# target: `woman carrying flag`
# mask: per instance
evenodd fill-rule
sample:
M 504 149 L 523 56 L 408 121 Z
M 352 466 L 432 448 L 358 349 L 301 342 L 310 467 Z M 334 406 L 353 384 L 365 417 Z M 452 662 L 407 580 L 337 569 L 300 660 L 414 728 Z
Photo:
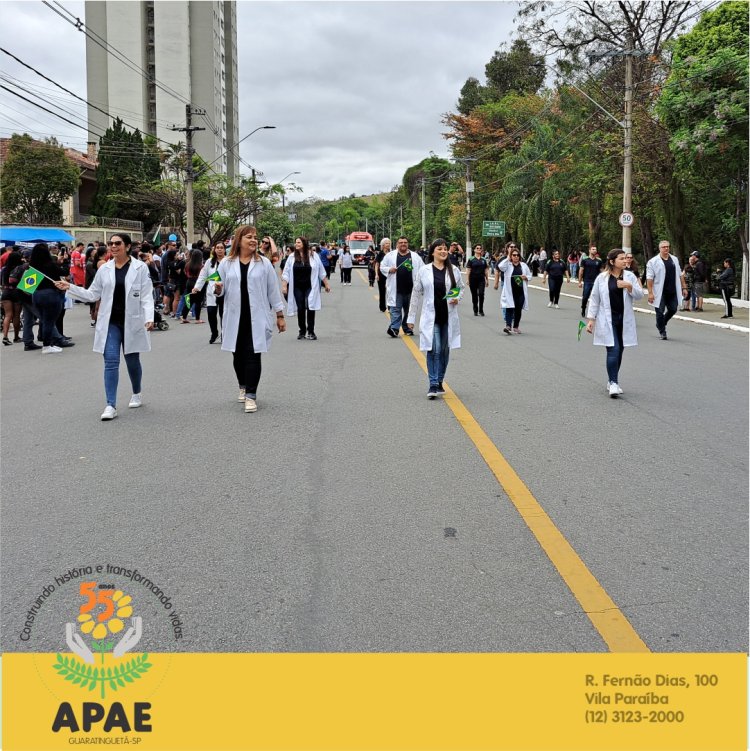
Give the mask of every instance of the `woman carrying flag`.
M 431 400 L 445 393 L 443 383 L 451 349 L 460 347 L 460 326 L 457 306 L 463 294 L 464 284 L 460 270 L 450 262 L 447 242 L 439 237 L 430 245 L 429 254 L 433 259 L 432 263 L 421 267 L 416 275 L 407 320 L 408 329 L 413 330 L 417 312 L 421 310 L 420 325 L 420 350 L 425 351 L 429 378 L 429 388 L 427 396 Z
M 505 312 L 505 326 L 503 330 L 506 334 L 511 335 L 511 327 L 514 334 L 521 334 L 519 327 L 523 310 L 528 310 L 528 281 L 531 274 L 529 267 L 522 261 L 518 249 L 514 243 L 508 246 L 509 255 L 496 266 L 494 289 L 498 289 L 500 275 L 503 274 L 503 287 L 501 295 L 501 304 Z

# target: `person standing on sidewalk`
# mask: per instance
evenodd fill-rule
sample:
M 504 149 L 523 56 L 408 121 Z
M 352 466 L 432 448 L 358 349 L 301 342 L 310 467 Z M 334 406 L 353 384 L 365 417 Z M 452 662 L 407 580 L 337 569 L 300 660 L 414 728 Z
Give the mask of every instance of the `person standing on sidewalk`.
M 420 313 L 420 337 L 419 348 L 426 353 L 429 387 L 427 395 L 430 400 L 444 394 L 443 382 L 448 363 L 450 350 L 460 348 L 460 325 L 457 306 L 463 294 L 464 284 L 460 269 L 450 261 L 448 245 L 444 239 L 438 238 L 430 245 L 429 252 L 433 259 L 432 263 L 421 267 L 415 279 L 406 323 L 412 331 L 418 313 Z
M 732 259 L 726 258 L 723 263 L 723 269 L 719 277 L 719 283 L 722 296 L 725 306 L 725 315 L 722 316 L 722 319 L 733 318 L 733 312 L 731 299 L 735 292 L 735 271 Z
M 485 288 L 489 286 L 489 266 L 487 262 L 483 257 L 483 249 L 481 244 L 474 247 L 474 256 L 468 260 L 466 265 L 469 272 L 468 279 L 472 297 L 474 316 L 485 316 L 483 308 L 485 295 Z
M 286 331 L 283 300 L 279 290 L 278 276 L 271 261 L 259 253 L 259 244 L 255 227 L 251 225 L 243 225 L 236 230 L 229 255 L 218 264 L 221 281 L 215 282 L 214 292 L 217 297 L 225 297 L 221 350 L 233 353 L 233 365 L 239 388 L 238 401 L 244 404 L 245 413 L 257 412 L 257 391 L 261 375 L 261 354 L 268 351 L 271 339 L 274 316 L 279 333 Z
M 557 250 L 552 251 L 552 258 L 546 265 L 542 282 L 545 286 L 549 282 L 549 302 L 547 307 L 559 308 L 559 300 L 564 278 L 570 281 L 570 278 L 566 264 L 561 258 L 561 253 Z
M 656 326 L 662 340 L 668 340 L 666 329 L 668 323 L 678 310 L 679 305 L 680 289 L 683 296 L 687 291 L 684 275 L 681 271 L 679 261 L 676 256 L 670 254 L 670 241 L 662 240 L 659 244 L 659 253 L 648 261 L 646 268 L 646 273 L 648 293 L 648 303 L 655 308 L 656 316 Z
M 411 296 L 415 280 L 424 263 L 417 253 L 409 250 L 408 239 L 402 235 L 397 241 L 397 249 L 387 253 L 380 265 L 380 272 L 386 276 L 386 303 L 390 311 L 390 323 L 386 333 L 393 338 L 397 338 L 400 326 L 406 336 L 413 336 L 413 331 L 407 326 L 406 319 L 410 306 Z
M 636 276 L 626 269 L 626 261 L 625 252 L 621 249 L 613 249 L 608 255 L 603 272 L 596 279 L 591 295 L 588 311 L 587 332 L 594 334 L 593 344 L 607 347 L 606 365 L 608 377 L 607 390 L 610 398 L 616 398 L 624 392 L 619 385 L 619 371 L 621 366 L 624 347 L 637 346 L 636 326 L 633 302 L 642 298 L 643 291 Z
M 579 288 L 583 288 L 581 304 L 581 317 L 585 319 L 587 304 L 594 284 L 601 270 L 602 262 L 596 247 L 592 245 L 589 249 L 589 255 L 581 260 L 578 274 Z
M 705 286 L 708 281 L 708 268 L 706 263 L 701 259 L 699 251 L 692 251 L 689 261 L 693 266 L 693 310 L 699 312 L 703 312 L 703 304 L 705 292 Z
M 112 252 L 112 258 L 99 269 L 90 287 L 86 289 L 63 281 L 55 282 L 58 290 L 68 291 L 70 296 L 88 302 L 100 301 L 95 331 L 93 351 L 103 353 L 104 363 L 104 383 L 107 404 L 101 418 L 104 422 L 117 417 L 116 402 L 119 379 L 120 350 L 123 351 L 132 389 L 129 408 L 137 408 L 141 406 L 142 369 L 139 354 L 151 350 L 149 331 L 153 330 L 154 314 L 154 300 L 151 276 L 145 263 L 130 256 L 131 237 L 124 233 L 112 234 L 107 244 Z
M 295 240 L 295 252 L 285 265 L 282 277 L 282 294 L 287 300 L 287 311 L 290 316 L 297 314 L 299 331 L 298 340 L 308 339 L 316 341 L 315 326 L 316 311 L 321 310 L 321 300 L 320 287 L 322 282 L 326 292 L 330 294 L 331 288 L 323 266 L 317 254 L 311 250 L 307 238 L 298 236 Z

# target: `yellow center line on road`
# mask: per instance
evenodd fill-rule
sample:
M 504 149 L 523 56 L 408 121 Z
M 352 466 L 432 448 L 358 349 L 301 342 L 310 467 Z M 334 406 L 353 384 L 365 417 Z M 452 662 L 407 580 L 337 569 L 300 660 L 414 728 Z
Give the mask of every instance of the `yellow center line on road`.
M 443 386 L 446 391 L 445 402 L 496 478 L 522 518 L 611 652 L 651 652 L 617 605 L 594 576 L 522 480 L 452 389 L 444 382 Z M 424 372 L 427 373 L 426 358 L 410 336 L 401 338 Z

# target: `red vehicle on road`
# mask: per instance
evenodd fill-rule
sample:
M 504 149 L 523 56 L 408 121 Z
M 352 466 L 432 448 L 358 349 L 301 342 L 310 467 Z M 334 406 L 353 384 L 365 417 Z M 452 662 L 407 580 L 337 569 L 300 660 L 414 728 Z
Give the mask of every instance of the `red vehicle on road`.
M 353 232 L 346 236 L 345 241 L 351 253 L 354 266 L 367 266 L 367 261 L 365 254 L 371 245 L 374 249 L 374 240 L 371 234 L 367 232 L 358 232 Z

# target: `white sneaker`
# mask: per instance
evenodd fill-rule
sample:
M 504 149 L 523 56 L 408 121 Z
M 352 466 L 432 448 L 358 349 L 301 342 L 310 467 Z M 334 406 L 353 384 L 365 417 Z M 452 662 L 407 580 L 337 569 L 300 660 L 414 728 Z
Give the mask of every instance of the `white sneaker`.
M 257 404 L 255 400 L 251 398 L 247 397 L 245 400 L 245 412 L 248 413 L 257 412 Z
M 133 394 L 128 405 L 129 408 L 139 408 L 142 404 L 142 400 L 140 392 L 139 394 Z
M 548 308 L 551 308 L 553 304 L 552 302 L 549 302 L 547 305 Z
M 559 309 L 559 304 L 555 304 L 554 307 L 554 308 Z
M 245 388 L 239 388 L 238 402 L 244 402 L 245 400 L 245 395 L 246 393 Z
M 620 395 L 622 395 L 624 393 L 622 389 L 619 385 L 620 384 L 616 384 L 617 386 L 619 396 Z
M 608 391 L 610 397 L 615 398 L 621 393 L 619 387 L 616 383 L 610 383 Z
M 42 354 L 48 354 L 61 353 L 63 349 L 54 345 L 49 345 L 51 346 L 46 346 L 42 347 Z
M 106 421 L 111 420 L 117 417 L 117 412 L 115 407 L 108 405 L 105 409 L 101 416 L 101 421 Z

